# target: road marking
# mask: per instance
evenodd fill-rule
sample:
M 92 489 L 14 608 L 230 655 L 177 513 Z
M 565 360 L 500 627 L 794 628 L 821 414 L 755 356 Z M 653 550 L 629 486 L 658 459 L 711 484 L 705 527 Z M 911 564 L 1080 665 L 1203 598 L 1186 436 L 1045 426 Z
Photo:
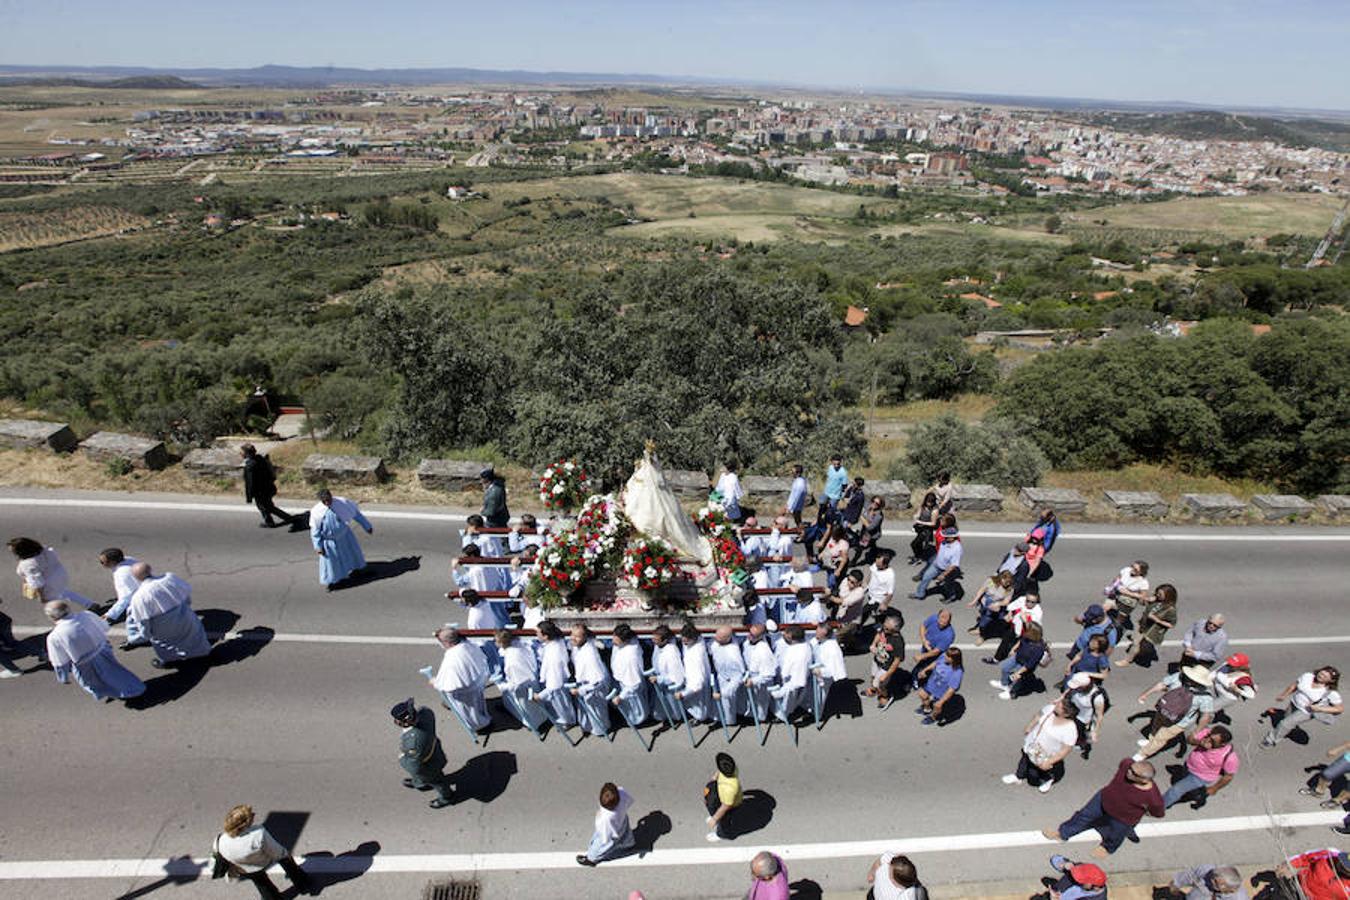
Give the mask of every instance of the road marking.
M 481 872 L 553 869 L 578 870 L 574 851 L 397 855 L 320 857 L 304 860 L 305 868 L 314 873 L 365 873 Z M 884 852 L 907 854 L 958 852 L 1037 846 L 1057 846 L 1036 831 L 1016 831 L 845 842 L 781 845 L 770 848 L 786 860 L 811 860 L 877 856 Z M 209 860 L 183 857 L 171 859 L 52 860 L 0 862 L 0 880 L 43 880 L 60 881 L 69 879 L 191 877 L 203 875 Z M 1137 827 L 1140 838 L 1162 838 L 1331 825 L 1343 818 L 1340 812 L 1311 812 L 1147 823 Z M 661 849 L 604 863 L 604 867 L 662 867 L 746 863 L 765 846 L 749 844 L 732 847 L 698 847 Z M 1097 842 L 1096 832 L 1089 831 L 1071 838 L 1071 843 Z
M 387 635 L 353 635 L 310 633 L 276 633 L 254 627 L 226 632 L 209 632 L 209 637 L 222 642 L 228 640 L 295 643 L 374 645 L 429 645 L 435 640 L 429 636 L 422 637 Z M 1350 643 L 1350 635 L 1327 635 L 1262 638 L 1234 638 L 1229 641 L 1230 646 L 1320 645 Z M 51 628 L 39 626 L 13 626 L 12 631 L 16 636 L 25 637 L 47 634 Z M 958 643 L 953 645 L 964 651 L 993 648 L 995 642 L 991 641 L 979 646 L 967 643 Z M 1052 649 L 1067 649 L 1074 646 L 1074 642 L 1054 642 L 1049 645 Z M 125 637 L 125 628 L 113 627 L 108 632 L 111 637 Z M 1181 640 L 1163 641 L 1163 647 L 1181 647 Z M 922 649 L 921 643 L 911 642 L 906 644 L 906 649 Z
M 1058 540 L 1069 541 L 1247 542 L 1350 542 L 1350 532 L 1326 534 L 1284 534 L 1275 530 L 1260 534 L 1241 534 L 1235 529 L 1202 534 L 1173 534 L 1162 532 L 1081 533 L 1071 531 L 1060 535 Z M 150 510 L 188 512 L 210 512 L 256 516 L 256 511 L 250 504 L 226 505 L 217 503 L 57 498 L 0 497 L 0 506 L 75 508 L 79 509 Z M 463 522 L 468 514 L 420 512 L 396 510 L 363 509 L 368 518 L 375 519 L 446 522 Z M 968 538 L 1018 539 L 1025 536 L 1025 531 L 997 531 L 963 530 L 962 535 Z M 883 530 L 883 535 L 894 537 L 911 537 L 913 532 L 902 530 Z

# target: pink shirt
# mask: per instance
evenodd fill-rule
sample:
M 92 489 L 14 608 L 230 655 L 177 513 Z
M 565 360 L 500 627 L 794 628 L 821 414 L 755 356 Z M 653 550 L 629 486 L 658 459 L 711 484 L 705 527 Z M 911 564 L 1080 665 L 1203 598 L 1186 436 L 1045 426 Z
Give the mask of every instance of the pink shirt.
M 1238 771 L 1240 763 L 1237 750 L 1230 744 L 1209 751 L 1198 747 L 1194 748 L 1186 759 L 1186 764 L 1188 771 L 1209 784 L 1216 782 L 1225 774 L 1234 775 Z M 1197 740 L 1202 739 L 1209 733 L 1209 728 L 1197 730 L 1194 736 Z
M 775 857 L 779 865 L 779 871 L 773 879 L 768 880 L 754 879 L 747 896 L 747 900 L 788 900 L 790 893 L 788 877 L 786 867 L 781 858 Z

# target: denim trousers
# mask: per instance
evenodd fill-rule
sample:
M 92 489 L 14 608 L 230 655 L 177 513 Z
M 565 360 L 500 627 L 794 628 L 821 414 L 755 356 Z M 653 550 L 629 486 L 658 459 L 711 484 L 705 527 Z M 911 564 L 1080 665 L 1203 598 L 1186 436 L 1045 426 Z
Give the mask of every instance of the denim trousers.
M 1208 787 L 1215 782 L 1205 781 L 1193 773 L 1189 773 L 1173 785 L 1164 793 L 1163 798 L 1164 807 L 1169 808 L 1176 803 L 1182 800 L 1187 794 L 1200 789 Z
M 1132 827 L 1107 815 L 1102 807 L 1101 792 L 1095 793 L 1090 801 L 1059 826 L 1058 831 L 1062 839 L 1066 840 L 1083 831 L 1094 828 L 1099 832 L 1103 848 L 1109 853 L 1114 853 L 1133 831 Z

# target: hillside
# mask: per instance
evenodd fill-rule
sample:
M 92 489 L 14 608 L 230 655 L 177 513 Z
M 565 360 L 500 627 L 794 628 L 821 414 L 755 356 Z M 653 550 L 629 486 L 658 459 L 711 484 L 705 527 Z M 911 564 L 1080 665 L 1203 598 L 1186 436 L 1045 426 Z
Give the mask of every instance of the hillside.
M 1084 123 L 1143 134 L 1165 134 L 1195 140 L 1271 141 L 1294 146 L 1311 146 L 1340 151 L 1350 151 L 1350 121 L 1332 121 L 1319 119 L 1258 117 L 1213 111 L 1145 113 L 1110 112 L 1106 111 L 1069 116 Z

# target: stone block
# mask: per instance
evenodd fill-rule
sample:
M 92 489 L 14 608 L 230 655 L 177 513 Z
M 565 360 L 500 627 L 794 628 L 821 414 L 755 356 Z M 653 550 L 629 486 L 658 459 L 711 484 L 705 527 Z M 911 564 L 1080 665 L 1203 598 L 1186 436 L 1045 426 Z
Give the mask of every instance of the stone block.
M 1184 506 L 1195 516 L 1201 518 L 1233 518 L 1241 515 L 1246 510 L 1247 505 L 1229 493 L 1217 494 L 1184 494 L 1181 499 Z
M 54 452 L 72 452 L 78 445 L 78 440 L 68 424 L 42 421 L 14 419 L 0 420 L 0 445 L 21 449 L 48 449 Z
M 878 481 L 867 481 L 864 486 L 864 491 L 867 496 L 881 496 L 885 501 L 885 510 L 891 510 L 896 509 L 900 510 L 909 509 L 911 502 L 911 489 L 903 480 L 880 480 Z
M 315 453 L 308 456 L 303 463 L 302 470 L 305 480 L 312 483 L 377 484 L 386 480 L 388 476 L 383 459 L 376 457 L 319 454 Z
M 996 486 L 981 484 L 953 484 L 953 509 L 958 512 L 996 512 L 1002 510 L 1003 496 Z
M 1298 495 L 1284 495 L 1262 494 L 1251 497 L 1251 507 L 1268 520 L 1277 520 L 1292 517 L 1306 517 L 1314 511 L 1314 505 Z
M 1338 517 L 1344 515 L 1350 515 L 1350 495 L 1339 495 L 1325 494 L 1317 497 L 1316 502 L 1327 514 L 1333 517 Z
M 777 500 L 780 506 L 785 503 L 791 488 L 792 478 L 754 475 L 746 475 L 741 478 L 742 487 L 746 495 Z
M 1168 514 L 1170 506 L 1159 493 L 1147 491 L 1117 491 L 1109 490 L 1103 492 L 1107 501 L 1116 512 L 1123 515 L 1163 518 Z
M 454 492 L 477 488 L 481 485 L 480 472 L 488 467 L 488 463 L 475 461 L 436 459 L 423 459 L 419 464 L 416 474 L 418 482 L 422 487 L 432 490 Z
M 1023 487 L 1019 493 L 1019 501 L 1025 506 L 1034 510 L 1049 508 L 1054 509 L 1057 514 L 1079 514 L 1086 510 L 1087 498 L 1075 489 L 1032 487 Z
M 667 485 L 677 496 L 692 499 L 705 500 L 710 492 L 711 486 L 707 473 L 700 471 L 666 469 L 663 474 Z
M 109 432 L 98 432 L 83 441 L 80 445 L 86 456 L 92 460 L 106 462 L 119 459 L 128 461 L 133 467 L 154 470 L 161 469 L 168 465 L 169 457 L 163 442 L 138 436 Z
M 198 478 L 225 479 L 243 479 L 243 460 L 238 449 L 231 447 L 209 447 L 196 449 L 187 453 L 182 460 L 182 465 L 189 476 Z

